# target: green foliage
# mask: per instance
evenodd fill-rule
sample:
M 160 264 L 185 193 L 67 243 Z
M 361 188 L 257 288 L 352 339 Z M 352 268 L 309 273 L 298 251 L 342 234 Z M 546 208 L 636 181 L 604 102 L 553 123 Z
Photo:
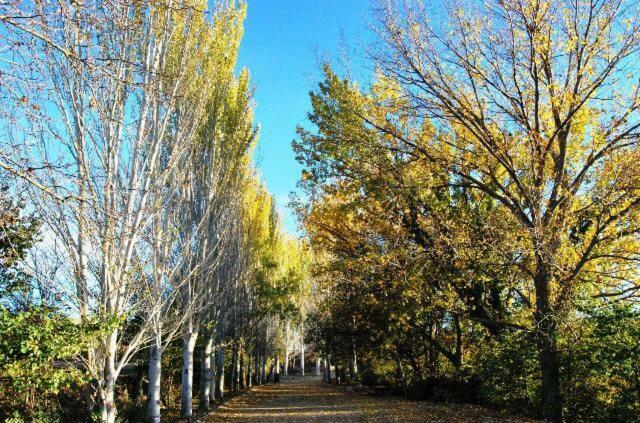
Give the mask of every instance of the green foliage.
M 481 383 L 479 393 L 481 399 L 485 402 L 494 406 L 517 410 L 524 414 L 534 414 L 538 408 L 537 398 L 539 397 L 540 387 L 536 348 L 530 333 L 514 332 L 506 334 L 498 339 L 484 339 L 478 345 L 478 352 L 474 354 L 477 361 L 471 364 Z
M 639 311 L 635 307 L 622 303 L 608 303 L 604 302 L 582 307 L 574 324 L 564 340 L 565 347 L 563 380 L 564 390 L 571 401 L 567 403 L 567 415 L 574 421 L 619 422 L 635 421 L 640 410 L 640 327 Z
M 53 310 L 43 307 L 34 307 L 24 311 L 13 313 L 3 307 L 0 311 L 0 372 L 3 376 L 1 396 L 6 403 L 2 408 L 13 408 L 20 404 L 25 404 L 28 413 L 37 411 L 40 406 L 49 402 L 62 392 L 69 389 L 76 389 L 89 381 L 88 373 L 82 369 L 81 355 L 93 340 L 97 331 L 95 325 L 79 324 Z

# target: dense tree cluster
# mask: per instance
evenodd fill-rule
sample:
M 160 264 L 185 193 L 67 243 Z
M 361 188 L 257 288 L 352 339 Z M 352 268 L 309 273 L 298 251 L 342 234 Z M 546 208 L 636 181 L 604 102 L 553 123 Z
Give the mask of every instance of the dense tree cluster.
M 312 332 L 323 353 L 336 363 L 360 362 L 360 370 L 368 380 L 385 379 L 405 388 L 435 397 L 473 399 L 558 421 L 633 421 L 640 411 L 638 317 L 640 283 L 638 279 L 640 191 L 640 103 L 638 77 L 640 38 L 637 2 L 617 1 L 516 1 L 474 2 L 467 8 L 449 8 L 447 20 L 437 19 L 423 2 L 383 2 L 378 10 L 377 41 L 371 49 L 376 71 L 370 87 L 340 76 L 327 64 L 324 80 L 312 94 L 311 129 L 301 128 L 294 147 L 304 168 L 301 183 L 310 199 L 298 207 L 315 256 L 323 299 Z
M 283 233 L 274 203 L 250 160 L 258 135 L 253 120 L 252 89 L 248 71 L 235 72 L 246 7 L 242 2 L 222 1 L 87 2 L 57 1 L 13 1 L 0 4 L 0 143 L 0 166 L 9 188 L 3 193 L 0 240 L 0 326 L 1 418 L 116 422 L 117 412 L 134 420 L 160 421 L 161 410 L 173 407 L 173 387 L 180 383 L 181 416 L 191 418 L 195 396 L 201 409 L 222 398 L 225 387 L 236 390 L 252 383 L 265 383 L 270 373 L 279 373 L 280 359 L 291 346 L 285 335 L 301 326 L 309 259 L 303 244 Z M 11 198 L 22 198 L 21 208 L 14 206 Z M 148 412 L 135 416 L 137 404 Z

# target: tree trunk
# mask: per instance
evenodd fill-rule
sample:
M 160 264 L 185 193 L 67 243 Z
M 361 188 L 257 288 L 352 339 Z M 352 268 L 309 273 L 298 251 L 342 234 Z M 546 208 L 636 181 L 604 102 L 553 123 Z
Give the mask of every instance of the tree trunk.
M 316 376 L 320 376 L 321 361 L 320 357 L 317 357 L 316 360 L 316 367 L 315 374 Z
M 108 380 L 106 384 L 102 389 L 100 419 L 101 423 L 115 423 L 116 418 L 115 395 L 115 384 L 112 380 Z
M 303 377 L 304 375 L 304 334 L 301 330 L 300 337 L 302 338 L 300 344 L 300 373 Z M 304 330 L 304 327 L 301 329 Z
M 254 356 L 255 361 L 254 366 L 255 364 L 254 379 L 255 385 L 260 385 L 261 383 L 260 370 L 260 354 L 259 350 L 256 349 L 255 354 L 255 358 Z
M 357 380 L 358 376 L 358 370 L 357 353 L 354 347 L 353 358 L 353 377 L 354 381 Z
M 231 387 L 232 391 L 236 392 L 238 387 L 237 384 L 237 364 L 238 366 L 237 357 L 237 345 L 234 341 L 231 353 L 231 361 L 232 359 L 231 368 Z
M 326 357 L 324 357 L 323 360 L 323 383 L 329 383 L 328 370 L 328 362 Z
M 562 422 L 562 401 L 560 389 L 560 366 L 557 347 L 557 321 L 551 305 L 550 292 L 551 277 L 545 266 L 539 262 L 538 267 L 534 280 L 536 292 L 536 309 L 534 317 L 542 380 L 542 417 L 546 420 L 557 422 Z
M 217 400 L 221 401 L 223 399 L 224 395 L 224 347 L 220 346 L 218 349 L 217 360 L 217 383 L 216 396 Z
M 183 358 L 182 381 L 182 417 L 191 417 L 193 414 L 193 366 L 194 364 L 193 355 L 198 335 L 198 330 L 194 327 L 193 322 L 189 321 L 185 330 L 183 346 Z
M 210 392 L 211 382 L 213 378 L 213 370 L 211 363 L 212 350 L 214 339 L 210 335 L 206 341 L 203 350 L 201 360 L 200 394 L 199 407 L 203 410 L 208 410 L 210 406 Z
M 105 376 L 101 383 L 100 392 L 101 396 L 100 413 L 100 419 L 101 423 L 115 423 L 117 411 L 115 401 L 116 364 L 117 342 L 118 331 L 112 331 L 108 336 L 108 340 L 105 353 L 104 364 L 104 372 Z
M 263 352 L 261 359 L 261 373 L 260 375 L 261 379 L 261 383 L 266 383 L 266 379 L 267 375 L 266 370 L 266 356 Z
M 152 423 L 159 423 L 161 418 L 161 399 L 160 395 L 161 379 L 161 370 L 162 348 L 158 338 L 150 350 L 150 358 L 148 372 L 148 377 L 149 381 L 148 386 L 148 405 L 149 418 Z
M 240 345 L 238 349 L 238 371 L 239 385 L 240 389 L 244 389 L 245 387 L 245 380 L 244 375 L 245 377 L 244 368 L 245 370 L 244 363 L 244 356 L 242 352 L 242 346 Z
M 248 360 L 246 372 L 246 384 L 249 389 L 252 385 L 252 370 L 253 354 L 248 354 Z
M 210 379 L 209 384 L 210 382 L 209 393 L 209 403 L 215 402 L 216 398 L 216 349 L 213 347 L 209 358 L 210 365 L 209 363 L 210 369 Z

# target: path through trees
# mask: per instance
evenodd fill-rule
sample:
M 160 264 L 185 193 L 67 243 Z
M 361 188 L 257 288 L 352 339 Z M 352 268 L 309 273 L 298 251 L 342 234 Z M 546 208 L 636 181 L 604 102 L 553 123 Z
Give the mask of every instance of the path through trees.
M 231 400 L 217 409 L 206 421 L 210 423 L 217 422 L 336 422 L 466 422 L 471 421 L 494 422 L 522 422 L 527 420 L 505 417 L 482 408 L 469 405 L 408 401 L 393 397 L 374 396 L 348 392 L 333 385 L 322 384 L 320 377 L 285 377 L 282 383 L 263 385 L 252 389 L 247 393 Z

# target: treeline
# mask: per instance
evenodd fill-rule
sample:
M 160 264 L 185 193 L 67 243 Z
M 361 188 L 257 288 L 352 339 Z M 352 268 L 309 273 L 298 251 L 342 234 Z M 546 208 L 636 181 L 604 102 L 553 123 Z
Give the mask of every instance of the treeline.
M 11 2 L 0 4 L 0 99 L 2 192 L 0 286 L 0 419 L 15 421 L 90 421 L 115 422 L 118 414 L 135 421 L 159 421 L 163 409 L 190 419 L 195 397 L 201 410 L 222 398 L 225 387 L 236 390 L 252 383 L 264 383 L 270 370 L 277 373 L 291 334 L 302 323 L 309 257 L 303 244 L 283 233 L 273 200 L 261 182 L 250 159 L 258 136 L 253 120 L 252 89 L 248 71 L 235 72 L 246 5 L 231 0 L 210 5 L 205 1 L 81 2 L 56 0 L 40 2 Z M 180 386 L 179 400 L 173 393 Z
M 470 2 L 467 6 L 436 11 L 421 2 L 382 2 L 376 10 L 376 39 L 370 49 L 376 76 L 369 82 L 342 77 L 327 64 L 323 81 L 311 94 L 310 129 L 301 128 L 293 145 L 304 168 L 301 184 L 310 201 L 299 203 L 299 212 L 318 263 L 315 268 L 323 299 L 310 320 L 313 340 L 328 360 L 347 370 L 357 364 L 363 381 L 370 384 L 388 383 L 410 396 L 476 401 L 553 421 L 637 421 L 640 410 L 640 340 L 638 259 L 640 251 L 640 123 L 639 70 L 640 24 L 637 1 L 506 1 Z

